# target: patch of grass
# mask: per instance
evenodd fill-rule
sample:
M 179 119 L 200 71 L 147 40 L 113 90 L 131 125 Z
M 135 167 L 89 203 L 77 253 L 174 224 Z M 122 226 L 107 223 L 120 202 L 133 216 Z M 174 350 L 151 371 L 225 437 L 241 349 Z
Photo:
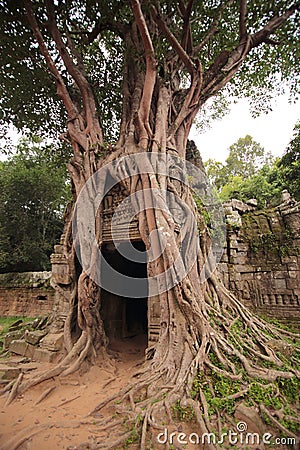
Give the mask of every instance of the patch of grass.
M 283 378 L 279 378 L 276 380 L 276 384 L 277 384 L 281 392 L 286 398 L 288 402 L 288 403 L 293 404 L 292 403 L 296 404 L 299 403 L 300 391 L 300 381 L 298 378 L 294 377 L 289 379 Z
M 142 427 L 143 417 L 140 415 L 138 415 L 136 422 L 133 428 L 132 428 L 130 436 L 127 438 L 124 444 L 124 448 L 126 449 L 135 444 L 140 444 L 141 434 L 141 425 Z
M 190 406 L 185 407 L 180 404 L 180 400 L 178 400 L 173 407 L 173 414 L 175 419 L 181 422 L 189 422 L 194 419 L 195 413 L 192 407 Z
M 23 317 L 17 316 L 13 316 L 11 317 L 0 317 L 0 354 L 1 354 L 3 350 L 4 338 L 6 334 L 10 331 L 9 328 L 16 322 L 20 320 L 25 324 L 31 323 L 36 319 L 34 318 Z
M 230 416 L 234 413 L 235 405 L 237 400 L 226 398 L 242 389 L 241 382 L 232 380 L 220 374 L 214 373 L 210 373 L 208 376 L 210 380 L 214 395 L 213 395 L 209 385 L 207 377 L 203 373 L 199 373 L 194 381 L 191 393 L 192 399 L 200 398 L 199 393 L 200 386 L 208 404 L 208 411 L 209 415 L 215 414 L 215 410 L 227 412 Z

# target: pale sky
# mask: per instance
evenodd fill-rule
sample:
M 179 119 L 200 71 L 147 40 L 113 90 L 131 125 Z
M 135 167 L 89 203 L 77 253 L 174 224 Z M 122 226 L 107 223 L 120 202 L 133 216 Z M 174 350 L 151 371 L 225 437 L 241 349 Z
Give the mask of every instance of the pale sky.
M 300 118 L 300 100 L 294 104 L 289 104 L 287 96 L 279 96 L 272 104 L 272 111 L 267 114 L 262 114 L 255 119 L 251 117 L 247 100 L 241 100 L 231 108 L 231 112 L 222 119 L 214 122 L 208 131 L 201 133 L 193 127 L 190 138 L 194 140 L 199 150 L 204 161 L 210 158 L 224 162 L 229 153 L 229 146 L 239 139 L 244 137 L 248 134 L 252 136 L 254 140 L 258 142 L 264 147 L 265 151 L 269 151 L 275 156 L 281 156 L 293 135 L 293 130 L 296 123 Z
M 296 123 L 300 118 L 300 99 L 297 103 L 289 104 L 287 96 L 279 96 L 272 104 L 272 111 L 267 114 L 262 114 L 255 119 L 251 117 L 248 101 L 244 99 L 232 105 L 231 111 L 223 119 L 213 122 L 211 128 L 207 131 L 201 134 L 194 126 L 189 137 L 194 140 L 199 150 L 204 161 L 210 158 L 224 162 L 229 153 L 229 147 L 240 138 L 242 138 L 249 134 L 264 147 L 265 151 L 269 151 L 275 156 L 282 156 L 283 153 L 293 135 L 293 130 Z M 10 134 L 15 144 L 17 141 L 17 134 L 12 128 Z M 3 155 L 1 159 L 6 159 Z

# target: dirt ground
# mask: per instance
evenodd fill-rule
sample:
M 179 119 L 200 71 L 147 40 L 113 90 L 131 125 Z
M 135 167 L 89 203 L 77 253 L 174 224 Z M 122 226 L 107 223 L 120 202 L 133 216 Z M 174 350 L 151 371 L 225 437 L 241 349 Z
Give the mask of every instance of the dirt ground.
M 103 400 L 119 391 L 123 386 L 127 384 L 137 367 L 143 360 L 146 343 L 142 336 L 111 343 L 111 347 L 116 353 L 116 362 L 115 367 L 102 367 L 92 366 L 88 372 L 81 375 L 76 373 L 67 377 L 48 380 L 30 389 L 5 408 L 6 397 L 0 398 L 0 450 L 7 450 L 59 450 L 66 449 L 73 450 L 78 449 L 80 444 L 104 444 L 108 438 L 107 434 L 97 432 L 97 421 L 105 418 L 104 413 L 91 417 L 86 417 Z M 26 371 L 31 368 L 35 370 L 45 370 L 47 366 L 52 367 L 50 364 L 30 363 L 24 366 L 27 378 L 33 371 Z M 42 394 L 51 387 L 54 388 L 45 399 L 37 403 Z M 112 429 L 109 440 L 117 440 L 117 434 L 114 438 Z M 86 449 L 89 445 L 85 445 L 81 448 Z
M 144 360 L 144 353 L 146 346 L 146 339 L 143 335 L 132 338 L 116 341 L 111 344 L 111 349 L 114 353 L 115 364 L 109 367 L 91 366 L 89 370 L 82 373 L 77 372 L 69 376 L 52 379 L 35 386 L 16 398 L 9 406 L 5 406 L 7 397 L 0 397 L 0 450 L 87 450 L 96 446 L 100 448 L 105 444 L 117 441 L 126 424 L 121 423 L 115 428 L 99 432 L 99 423 L 112 415 L 114 410 L 105 408 L 92 416 L 88 415 L 99 403 L 119 392 L 130 380 Z M 179 435 L 182 431 L 189 435 L 198 430 L 191 424 L 177 422 L 168 427 L 168 441 L 166 445 L 152 444 L 152 450 L 168 448 L 191 450 L 203 450 L 207 446 L 190 444 L 184 445 L 169 445 L 170 432 Z M 49 364 L 33 362 L 20 363 L 20 358 L 13 357 L 5 362 L 10 366 L 14 365 L 23 367 L 25 380 L 37 371 L 43 371 L 54 366 Z M 229 448 L 260 450 L 267 448 L 271 450 L 277 450 L 286 449 L 286 446 L 276 445 L 276 447 L 260 445 L 234 446 Z M 41 396 L 51 388 L 51 392 L 40 402 Z M 140 447 L 132 444 L 127 447 L 133 450 Z

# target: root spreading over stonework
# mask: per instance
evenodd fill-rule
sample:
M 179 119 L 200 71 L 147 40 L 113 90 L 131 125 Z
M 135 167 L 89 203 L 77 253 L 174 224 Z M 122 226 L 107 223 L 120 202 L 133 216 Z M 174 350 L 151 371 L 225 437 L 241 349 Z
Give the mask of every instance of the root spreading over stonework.
M 174 298 L 182 298 L 182 323 L 176 322 L 161 335 L 163 345 L 158 344 L 150 359 L 146 359 L 135 375 L 133 381 L 117 394 L 95 406 L 89 416 L 97 418 L 100 411 L 106 410 L 106 417 L 102 422 L 97 419 L 99 433 L 107 433 L 106 440 L 91 448 L 116 448 L 133 441 L 142 449 L 148 449 L 150 444 L 155 448 L 159 448 L 156 438 L 170 424 L 188 419 L 193 421 L 194 430 L 201 436 L 210 433 L 222 434 L 224 428 L 232 426 L 232 419 L 237 405 L 242 401 L 249 406 L 257 406 L 261 416 L 272 429 L 297 441 L 297 428 L 299 424 L 299 404 L 296 399 L 299 394 L 299 349 L 296 344 L 300 336 L 278 328 L 250 313 L 213 275 L 208 282 L 203 301 L 200 305 L 191 296 L 191 287 L 187 281 L 182 281 L 182 286 L 174 288 Z M 66 375 L 79 368 L 87 357 L 91 358 L 92 343 L 84 332 L 71 351 L 56 367 L 22 383 L 19 379 L 9 398 L 9 403 L 16 396 L 32 386 L 54 377 Z M 189 321 L 189 331 L 184 321 L 188 303 L 194 319 Z M 109 355 L 104 352 L 96 358 L 101 363 L 109 360 Z M 207 448 L 223 448 L 211 442 Z M 179 297 L 179 293 L 186 291 L 186 297 Z M 107 436 L 118 436 L 115 440 Z
M 114 441 L 110 436 L 95 448 L 112 449 L 133 441 L 143 450 L 159 447 L 154 436 L 174 421 L 190 417 L 201 435 L 231 426 L 236 407 L 241 401 L 257 407 L 265 421 L 287 436 L 295 438 L 298 413 L 296 404 L 299 387 L 297 336 L 280 330 L 252 314 L 223 286 L 212 266 L 210 252 L 211 240 L 202 214 L 197 211 L 191 190 L 184 176 L 188 136 L 197 113 L 207 100 L 218 93 L 238 72 L 251 51 L 275 42 L 269 38 L 299 9 L 298 3 L 286 8 L 278 8 L 278 17 L 270 7 L 269 18 L 264 6 L 260 12 L 263 25 L 257 31 L 247 30 L 246 2 L 221 2 L 206 33 L 194 36 L 192 25 L 202 7 L 201 2 L 181 1 L 169 10 L 170 3 L 136 1 L 115 3 L 115 13 L 120 15 L 120 22 L 107 12 L 107 6 L 92 18 L 77 27 L 77 17 L 86 7 L 74 5 L 69 26 L 63 2 L 23 0 L 25 9 L 20 23 L 28 24 L 67 112 L 67 132 L 61 137 L 72 146 L 73 155 L 68 166 L 72 185 L 73 207 L 67 212 L 63 251 L 70 275 L 69 313 L 65 322 L 64 339 L 66 354 L 55 367 L 26 380 L 18 379 L 7 402 L 31 387 L 48 379 L 70 374 L 92 360 L 100 364 L 110 364 L 108 341 L 100 312 L 102 299 L 101 289 L 96 281 L 99 251 L 103 245 L 101 205 L 95 205 L 94 198 L 103 197 L 106 179 L 113 177 L 131 197 L 141 239 L 150 255 L 147 266 L 148 279 L 156 279 L 159 287 L 157 294 L 160 312 L 158 341 L 147 349 L 145 362 L 129 385 L 116 395 L 94 408 L 91 417 L 104 409 L 112 415 L 99 424 L 99 433 L 117 429 Z M 93 43 L 99 49 L 98 37 L 103 33 L 118 40 L 107 41 L 109 49 L 117 41 L 122 60 L 119 65 L 122 81 L 122 111 L 112 111 L 110 116 L 120 118 L 118 142 L 111 144 L 106 143 L 99 116 L 108 106 L 98 107 L 99 98 L 95 96 L 96 65 L 89 70 Z M 219 25 L 225 18 L 231 7 L 227 26 L 237 22 L 237 33 L 227 49 L 222 42 L 211 42 L 220 32 Z M 194 252 L 196 240 L 199 246 L 196 259 L 186 271 L 185 257 Z M 217 49 L 213 60 L 203 58 L 202 51 L 207 46 Z M 95 183 L 96 173 L 110 164 L 108 176 Z M 160 166 L 170 155 L 178 160 L 161 172 Z M 167 196 L 172 194 L 179 221 L 172 213 Z M 72 213 L 77 218 L 76 227 L 79 235 L 72 236 Z M 75 246 L 83 260 L 79 269 Z M 145 156 L 131 160 L 125 157 L 138 154 Z M 77 49 L 77 39 L 81 34 L 83 39 Z M 218 448 L 218 444 L 209 443 L 209 449 Z M 95 30 L 86 31 L 86 22 Z M 94 233 L 93 246 L 88 238 Z M 177 170 L 184 175 L 176 179 Z M 84 202 L 77 202 L 85 193 Z M 64 293 L 58 282 L 56 288 Z

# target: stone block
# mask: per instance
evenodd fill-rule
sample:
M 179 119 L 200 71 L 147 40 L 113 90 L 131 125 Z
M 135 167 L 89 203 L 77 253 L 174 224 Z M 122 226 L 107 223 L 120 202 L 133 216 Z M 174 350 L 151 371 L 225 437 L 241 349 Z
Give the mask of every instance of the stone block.
M 57 254 L 62 254 L 63 256 L 64 252 L 64 246 L 60 244 L 56 245 L 54 245 L 54 252 Z
M 64 262 L 59 264 L 57 263 L 52 263 L 52 280 L 56 283 L 67 285 L 71 283 L 71 280 L 69 272 L 69 266 Z
M 242 265 L 246 265 L 248 261 L 248 260 L 247 256 L 243 256 L 238 254 L 239 255 L 232 258 L 234 264 Z
M 289 278 L 296 279 L 296 278 L 300 279 L 300 276 L 299 271 L 297 271 L 291 270 L 293 271 L 288 271 L 288 274 Z M 300 285 L 300 282 L 299 283 Z
M 233 214 L 229 215 L 227 215 L 226 220 L 227 223 L 232 227 L 236 228 L 240 228 L 242 225 L 242 220 L 240 215 L 235 211 L 233 211 Z
M 239 243 L 238 246 L 238 250 L 239 254 L 241 252 L 245 252 L 245 253 L 247 256 L 247 252 L 249 251 L 249 245 L 244 243 Z
M 273 278 L 276 279 L 286 279 L 287 277 L 287 272 L 285 271 L 274 271 L 273 274 Z
M 9 350 L 10 352 L 15 353 L 19 355 L 24 356 L 31 358 L 33 354 L 34 348 L 34 346 L 26 342 L 24 341 L 26 340 L 14 340 L 10 343 Z
M 62 348 L 63 344 L 63 333 L 48 333 L 40 342 L 40 347 L 44 349 L 49 350 L 53 352 L 59 351 Z
M 24 330 L 16 330 L 18 331 L 13 331 L 6 334 L 4 338 L 3 349 L 4 350 L 8 350 L 10 345 L 13 340 L 17 340 L 22 338 L 24 335 Z
M 42 362 L 48 362 L 50 363 L 54 361 L 56 354 L 55 352 L 40 348 L 34 348 L 33 357 L 32 357 L 35 361 Z
M 256 208 L 258 205 L 258 201 L 256 200 L 258 199 L 252 198 L 248 200 L 247 199 L 246 204 L 253 207 L 254 208 Z
M 246 281 L 253 280 L 254 278 L 254 273 L 242 273 L 241 275 L 241 279 Z
M 255 269 L 253 266 L 249 265 L 238 264 L 234 266 L 235 272 L 244 273 L 252 273 L 256 270 Z
M 236 255 L 238 257 L 248 257 L 248 255 L 247 251 L 243 251 L 241 250 L 240 249 L 239 247 Z
M 231 201 L 231 205 L 233 209 L 241 212 L 242 213 L 249 211 L 249 206 L 243 202 L 239 200 L 235 199 L 232 199 Z
M 233 253 L 233 249 L 237 249 L 239 245 L 236 238 L 232 237 L 230 237 L 229 244 L 229 246 L 231 250 L 231 254 Z
M 282 263 L 284 264 L 288 263 L 292 263 L 297 265 L 297 256 L 282 256 L 281 259 Z
M 292 290 L 296 290 L 300 288 L 300 283 L 299 279 L 295 278 L 289 278 L 291 279 L 287 279 L 286 282 L 287 288 Z
M 0 364 L 0 380 L 8 380 L 8 381 L 16 379 L 19 375 L 21 371 L 21 369 L 17 367 L 13 367 L 7 366 L 4 364 Z
M 218 265 L 219 272 L 220 270 L 223 273 L 227 273 L 228 267 L 226 263 L 222 262 L 221 261 Z
M 279 289 L 280 290 L 285 290 L 287 288 L 287 284 L 285 279 L 274 279 L 272 282 L 273 285 L 275 290 Z M 288 281 L 289 283 L 289 280 Z
M 41 339 L 45 336 L 46 333 L 42 331 L 30 331 L 26 330 L 24 338 L 26 342 L 33 345 L 37 345 Z

